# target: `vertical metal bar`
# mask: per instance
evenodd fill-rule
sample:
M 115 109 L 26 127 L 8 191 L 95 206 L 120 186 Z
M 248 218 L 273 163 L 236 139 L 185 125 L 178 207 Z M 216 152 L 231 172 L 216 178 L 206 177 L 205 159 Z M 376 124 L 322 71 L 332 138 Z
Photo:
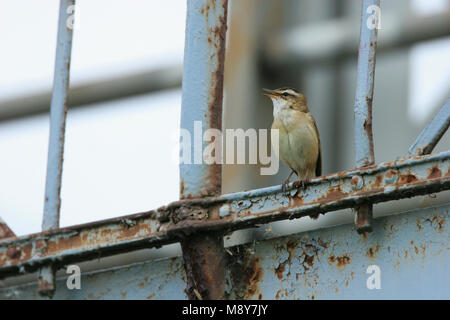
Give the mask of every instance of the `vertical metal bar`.
M 67 108 L 67 100 L 69 84 L 72 41 L 73 32 L 69 19 L 73 15 L 75 0 L 61 0 L 60 4 L 58 28 L 56 56 L 54 75 L 53 94 L 51 103 L 50 118 L 50 129 L 47 170 L 45 196 L 43 221 L 41 229 L 46 230 L 54 229 L 59 227 L 60 208 L 61 201 L 60 196 L 64 147 L 65 127 Z M 55 270 L 51 265 L 40 269 L 39 282 L 39 291 L 41 295 L 48 296 L 53 296 L 55 288 Z M 45 250 L 45 246 L 41 250 Z
M 375 164 L 372 128 L 372 106 L 374 86 L 374 81 L 376 58 L 377 33 L 380 5 L 380 0 L 364 0 L 362 6 L 360 39 L 357 72 L 357 82 L 354 111 L 354 128 L 355 150 L 355 160 L 357 168 Z M 372 217 L 372 205 L 366 202 L 356 209 L 355 223 L 357 231 L 360 233 L 373 231 L 371 223 Z
M 203 131 L 207 129 L 222 129 L 222 121 L 223 77 L 226 39 L 228 0 L 187 0 L 187 14 L 182 95 L 181 129 L 187 130 L 193 138 L 190 148 L 193 163 L 180 163 L 180 198 L 213 196 L 221 193 L 221 163 L 207 164 L 203 162 L 203 151 L 208 142 L 203 141 Z M 187 292 L 190 299 L 225 299 L 225 279 L 223 235 L 217 232 L 193 235 L 181 242 L 187 278 Z M 212 211 L 207 218 L 218 218 L 218 212 Z M 214 151 L 221 152 L 221 141 L 217 141 L 219 147 Z
M 444 105 L 433 119 L 421 133 L 414 143 L 411 146 L 408 151 L 409 156 L 422 155 L 430 154 L 436 145 L 449 127 L 450 123 L 450 99 L 448 99 Z

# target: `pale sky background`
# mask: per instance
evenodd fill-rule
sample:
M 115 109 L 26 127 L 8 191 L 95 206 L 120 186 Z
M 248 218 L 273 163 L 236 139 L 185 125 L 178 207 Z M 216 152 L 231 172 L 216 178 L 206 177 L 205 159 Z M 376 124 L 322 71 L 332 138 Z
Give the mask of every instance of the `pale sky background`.
M 181 98 L 180 89 L 120 100 L 68 112 L 62 194 L 61 227 L 153 209 L 178 199 L 178 167 L 173 157 L 178 129 Z M 151 67 L 181 63 L 183 58 L 186 0 L 78 0 L 71 69 L 71 83 L 75 84 L 87 79 L 101 78 Z M 0 0 L 0 99 L 46 88 L 52 84 L 59 0 Z M 0 215 L 18 235 L 39 232 L 42 218 L 48 138 L 48 114 L 29 118 L 0 123 Z M 449 39 L 416 46 L 410 56 L 411 69 L 410 93 L 410 117 L 419 126 L 423 126 L 422 120 L 448 89 L 450 81 L 450 43 Z M 432 14 L 449 6 L 449 0 L 411 0 L 414 9 L 423 14 Z

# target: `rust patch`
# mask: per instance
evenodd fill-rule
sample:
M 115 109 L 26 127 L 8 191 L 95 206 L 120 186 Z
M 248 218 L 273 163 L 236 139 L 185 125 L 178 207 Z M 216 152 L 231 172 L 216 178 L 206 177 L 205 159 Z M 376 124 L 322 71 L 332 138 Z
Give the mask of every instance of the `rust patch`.
M 0 239 L 4 239 L 12 237 L 16 237 L 15 233 L 9 228 L 7 224 L 3 222 L 1 218 L 0 219 Z
M 281 290 L 282 289 L 278 290 L 276 294 L 275 299 L 278 300 L 280 299 Z
M 252 259 L 251 263 L 247 269 L 246 270 L 245 283 L 247 283 L 247 291 L 245 295 L 251 297 L 258 293 L 259 289 L 259 282 L 261 281 L 263 273 L 263 270 L 260 265 L 259 259 Z
M 296 240 L 289 240 L 286 245 L 286 249 L 288 253 L 288 258 L 284 261 L 279 264 L 277 268 L 274 269 L 275 273 L 280 281 L 283 277 L 283 274 L 286 268 L 286 264 L 291 265 L 292 258 L 294 257 L 294 253 L 298 245 L 298 241 Z M 289 276 L 290 274 L 290 270 L 288 274 Z
M 214 53 L 211 57 L 216 65 L 216 69 L 212 73 L 211 85 L 208 93 L 209 97 L 208 102 L 209 128 L 211 128 L 222 130 L 222 115 L 223 93 L 223 86 L 226 39 L 228 6 L 228 0 L 222 0 L 223 14 L 218 18 L 219 22 L 213 29 L 209 29 L 207 38 L 209 47 L 214 46 Z M 206 191 L 207 195 L 219 195 L 221 192 L 221 165 L 217 164 L 209 165 L 209 183 L 210 187 Z M 207 17 L 209 16 L 210 4 L 208 1 L 205 8 Z M 215 2 L 212 3 L 215 7 Z
M 280 281 L 283 277 L 283 274 L 285 270 L 285 263 L 280 263 L 278 267 L 276 268 L 275 269 L 275 273 Z
M 261 300 L 262 296 L 259 290 L 259 284 L 263 277 L 263 269 L 260 264 L 260 259 L 254 256 L 253 251 L 245 246 L 240 246 L 231 248 L 233 255 L 227 255 L 227 261 L 228 269 L 230 272 L 233 291 L 228 297 L 232 299 L 251 299 L 257 297 Z
M 292 207 L 297 207 L 302 205 L 304 201 L 302 196 L 300 192 L 299 193 L 298 189 L 294 196 L 290 196 L 289 199 L 289 206 Z
M 438 231 L 441 232 L 443 231 L 443 225 L 445 224 L 445 220 L 443 219 L 437 222 L 438 224 Z
M 184 179 L 181 179 L 180 188 L 180 195 L 183 196 L 184 194 Z
M 414 182 L 418 180 L 417 177 L 409 172 L 410 173 L 400 175 L 399 178 L 399 184 L 403 184 L 410 183 Z
M 318 238 L 318 244 L 324 248 L 328 248 L 329 246 L 330 245 L 326 242 L 325 242 L 320 238 Z
M 7 256 L 11 259 L 16 259 L 20 258 L 21 254 L 21 251 L 15 247 L 9 247 L 7 250 Z
M 328 257 L 328 259 L 329 263 L 333 264 L 336 263 L 336 266 L 339 267 L 344 267 L 351 262 L 351 257 L 346 254 L 344 254 L 344 255 L 336 257 L 337 256 L 332 255 Z
M 421 231 L 422 230 L 422 226 L 421 221 L 418 217 L 416 220 L 416 225 L 418 229 L 418 231 Z
M 383 176 L 382 174 L 378 174 L 376 177 L 376 179 L 374 185 L 376 187 L 380 187 L 382 184 L 383 180 Z
M 357 176 L 353 176 L 351 180 L 351 184 L 353 187 L 357 187 L 358 183 L 360 178 Z
M 313 266 L 314 262 L 314 256 L 311 256 L 305 255 L 305 261 L 310 267 Z
M 340 186 L 335 186 L 337 187 L 332 187 L 328 190 L 327 194 L 319 198 L 318 201 L 333 201 L 341 199 L 345 195 L 344 191 L 343 193 Z
M 367 251 L 366 254 L 366 256 L 372 259 L 378 252 L 380 248 L 380 246 L 378 243 L 375 248 L 370 247 Z
M 385 173 L 386 178 L 390 179 L 394 177 L 395 175 L 396 177 L 397 172 L 395 170 L 391 169 L 389 169 L 386 173 L 386 175 Z
M 428 169 L 428 177 L 426 178 L 431 179 L 438 178 L 442 176 L 442 173 L 437 164 L 432 167 L 433 168 Z

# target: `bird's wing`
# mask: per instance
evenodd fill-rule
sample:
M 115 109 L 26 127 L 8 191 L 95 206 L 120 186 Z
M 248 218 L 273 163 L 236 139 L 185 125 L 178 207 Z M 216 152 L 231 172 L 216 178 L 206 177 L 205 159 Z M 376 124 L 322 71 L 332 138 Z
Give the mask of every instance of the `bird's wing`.
M 311 116 L 313 121 L 314 127 L 318 140 L 318 148 L 319 148 L 318 152 L 318 156 L 316 164 L 316 168 L 315 170 L 316 176 L 321 176 L 322 174 L 322 162 L 321 149 L 321 145 L 319 131 L 317 127 L 317 125 L 314 118 Z

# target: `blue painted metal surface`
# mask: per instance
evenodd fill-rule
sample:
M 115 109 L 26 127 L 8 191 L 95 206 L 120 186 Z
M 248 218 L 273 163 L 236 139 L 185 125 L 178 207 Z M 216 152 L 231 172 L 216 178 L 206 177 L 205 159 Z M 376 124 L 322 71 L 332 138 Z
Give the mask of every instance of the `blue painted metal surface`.
M 65 124 L 66 120 L 67 104 L 67 99 L 69 84 L 72 37 L 72 29 L 67 26 L 68 12 L 68 8 L 74 5 L 74 0 L 61 0 L 60 4 L 56 56 L 54 75 L 54 83 L 50 114 L 50 133 L 45 194 L 44 215 L 42 225 L 42 230 L 47 230 L 59 227 L 60 199 L 60 195 L 62 171 L 64 147 Z
M 356 166 L 359 167 L 370 165 L 374 163 L 374 156 L 372 130 L 372 108 L 374 81 L 376 57 L 377 31 L 377 27 L 366 23 L 370 17 L 368 9 L 375 6 L 380 8 L 380 0 L 363 0 L 361 19 L 361 28 L 357 72 L 357 80 L 354 113 L 354 120 L 355 158 Z
M 450 124 L 450 99 L 448 99 L 444 105 L 433 119 L 423 131 L 409 149 L 408 152 L 410 156 L 428 154 L 432 151 L 435 146 L 447 130 Z
M 374 232 L 362 238 L 356 233 L 353 225 L 345 225 L 267 240 L 226 249 L 229 253 L 227 264 L 230 271 L 229 277 L 230 283 L 229 292 L 231 298 L 258 299 L 450 299 L 450 277 L 447 267 L 450 263 L 448 217 L 449 219 L 449 205 L 439 207 L 416 210 L 374 220 Z M 182 266 L 182 259 L 182 257 L 152 261 L 82 275 L 81 290 L 67 290 L 66 277 L 58 280 L 55 299 L 186 299 L 185 288 L 185 273 Z M 35 283 L 22 286 L 0 289 L 0 299 L 38 299 Z M 367 289 L 367 279 L 372 275 L 365 272 L 370 265 L 377 265 L 380 269 L 381 289 Z
M 214 198 L 184 200 L 172 203 L 157 210 L 105 220 L 17 238 L 0 240 L 0 276 L 11 276 L 26 272 L 31 272 L 44 265 L 53 264 L 59 266 L 74 262 L 80 262 L 103 256 L 145 248 L 155 247 L 179 241 L 189 235 L 207 231 L 219 233 L 258 226 L 263 223 L 298 218 L 312 214 L 324 213 L 335 210 L 352 207 L 366 201 L 379 202 L 450 190 L 450 151 L 438 154 L 382 163 L 376 166 L 344 172 L 340 172 L 312 180 L 304 190 L 299 190 L 291 184 L 285 192 L 278 186 L 226 195 Z M 204 221 L 203 219 L 210 212 L 221 213 L 221 217 Z
M 222 109 L 224 66 L 226 39 L 228 0 L 198 0 L 187 2 L 187 16 L 182 87 L 182 100 L 181 121 L 182 139 L 190 139 L 189 150 L 181 150 L 181 152 L 188 152 L 191 156 L 187 163 L 180 163 L 180 198 L 185 198 L 221 195 L 221 161 L 210 163 L 204 162 L 203 151 L 207 145 L 211 143 L 208 138 L 204 136 L 203 130 L 215 130 L 219 133 L 222 128 Z M 187 292 L 191 299 L 223 299 L 225 282 L 223 261 L 224 253 L 222 233 L 192 234 L 181 242 L 185 267 L 188 273 L 187 281 Z M 216 137 L 215 144 L 215 154 L 221 153 L 222 147 L 221 138 Z M 217 215 L 211 210 L 203 219 L 214 219 Z M 185 141 L 179 145 L 184 146 Z M 189 137 L 185 136 L 188 131 Z
M 43 231 L 58 228 L 61 202 L 60 197 L 64 148 L 65 127 L 67 108 L 67 102 L 69 86 L 72 39 L 72 26 L 68 24 L 68 20 L 73 14 L 75 0 L 60 0 L 60 6 L 58 28 L 56 56 L 54 75 L 53 90 L 50 113 L 50 130 L 45 195 L 44 210 L 42 226 Z M 39 277 L 41 283 L 40 290 L 42 294 L 52 295 L 54 288 L 54 270 L 50 265 L 41 269 Z
M 210 143 L 203 140 L 203 131 L 212 128 L 221 130 L 222 126 L 222 107 L 223 73 L 225 54 L 225 41 L 227 24 L 227 0 L 198 0 L 187 2 L 187 19 L 182 87 L 182 97 L 181 128 L 186 130 L 191 134 L 192 140 L 190 152 L 191 156 L 191 163 L 184 163 L 180 164 L 181 198 L 220 194 L 221 188 L 221 164 L 207 164 L 203 162 L 203 150 Z M 216 151 L 220 151 L 221 147 Z
M 358 56 L 357 77 L 357 81 L 354 112 L 354 131 L 355 161 L 357 167 L 361 167 L 375 164 L 372 128 L 372 108 L 376 55 L 378 16 L 380 5 L 380 0 L 364 0 L 362 5 L 361 24 L 361 30 Z M 355 224 L 358 232 L 368 232 L 372 231 L 371 221 L 372 219 L 372 204 L 366 203 L 356 208 Z M 370 23 L 370 18 L 374 19 L 374 23 Z

